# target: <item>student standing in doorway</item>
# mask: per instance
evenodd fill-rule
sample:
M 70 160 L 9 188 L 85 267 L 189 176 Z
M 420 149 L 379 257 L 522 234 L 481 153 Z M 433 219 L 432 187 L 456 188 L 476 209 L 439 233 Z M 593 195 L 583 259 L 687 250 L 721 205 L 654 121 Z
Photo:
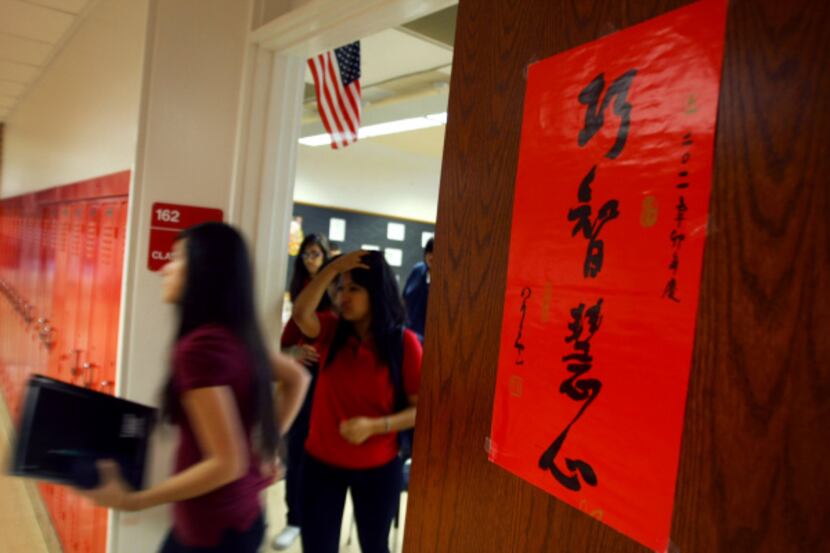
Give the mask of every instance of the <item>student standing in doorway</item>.
M 299 414 L 287 436 L 288 451 L 285 498 L 287 509 L 286 525 L 274 538 L 272 544 L 275 550 L 284 550 L 290 547 L 300 534 L 302 525 L 302 503 L 301 498 L 302 466 L 304 445 L 308 432 L 314 384 L 318 368 L 318 353 L 311 340 L 305 337 L 293 320 L 289 320 L 282 334 L 281 345 L 283 352 L 287 353 L 306 366 L 312 377 L 311 386 Z M 309 234 L 303 241 L 295 261 L 291 283 L 289 288 L 290 298 L 293 304 L 301 292 L 329 259 L 330 253 L 329 244 L 325 236 L 318 234 Z M 317 306 L 316 311 L 325 318 L 331 310 L 331 302 L 328 295 L 324 295 Z
M 425 328 L 426 313 L 431 276 L 430 272 L 432 264 L 434 239 L 430 238 L 424 248 L 424 260 L 415 265 L 407 279 L 404 289 L 403 296 L 406 306 L 409 324 L 409 328 L 415 332 L 423 344 Z
M 323 268 L 301 293 L 294 305 L 293 316 L 304 335 L 315 338 L 321 361 L 313 403 L 303 471 L 303 522 L 302 541 L 304 553 L 337 553 L 346 493 L 350 489 L 362 553 L 388 553 L 389 531 L 400 500 L 402 477 L 402 462 L 398 454 L 397 432 L 414 427 L 422 354 L 420 342 L 414 332 L 402 328 L 405 316 L 395 276 L 380 252 L 357 251 L 341 256 Z M 335 280 L 337 318 L 320 319 L 315 307 Z M 399 382 L 409 406 L 396 408 L 396 388 L 393 381 Z M 391 372 L 397 367 L 397 379 Z

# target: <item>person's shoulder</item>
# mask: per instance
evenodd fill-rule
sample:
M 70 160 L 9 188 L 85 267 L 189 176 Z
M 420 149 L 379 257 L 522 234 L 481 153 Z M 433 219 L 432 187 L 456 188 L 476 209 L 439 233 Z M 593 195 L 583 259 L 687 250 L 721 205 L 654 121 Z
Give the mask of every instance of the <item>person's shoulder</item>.
M 404 349 L 415 348 L 421 351 L 422 347 L 421 342 L 416 332 L 408 328 L 404 328 L 402 340 L 404 345 Z
M 339 323 L 339 316 L 333 310 L 326 310 L 317 313 L 318 320 L 320 324 L 320 331 L 315 341 L 318 343 L 324 343 L 332 340 Z
M 176 348 L 177 352 L 184 352 L 207 347 L 215 347 L 228 346 L 232 347 L 238 345 L 238 338 L 226 326 L 211 323 L 202 325 L 191 331 L 177 341 Z
M 321 324 L 336 324 L 339 319 L 338 315 L 333 311 L 331 309 L 317 312 L 317 317 Z

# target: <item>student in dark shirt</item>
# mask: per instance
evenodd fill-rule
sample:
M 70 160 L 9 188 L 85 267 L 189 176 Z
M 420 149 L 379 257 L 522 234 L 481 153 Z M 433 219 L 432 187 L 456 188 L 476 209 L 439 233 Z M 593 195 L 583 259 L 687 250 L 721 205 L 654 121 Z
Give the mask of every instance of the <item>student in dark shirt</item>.
M 302 540 L 304 553 L 337 553 L 346 490 L 351 490 L 361 551 L 365 553 L 387 553 L 390 527 L 400 498 L 402 466 L 398 451 L 397 432 L 414 427 L 422 354 L 420 342 L 414 332 L 401 330 L 405 317 L 396 279 L 381 253 L 356 251 L 339 257 L 323 268 L 301 293 L 294 305 L 293 316 L 304 335 L 315 338 L 321 361 L 312 408 L 309 434 L 305 444 L 306 457 L 303 462 L 303 517 Z M 332 282 L 336 282 L 336 317 L 321 318 L 315 308 Z M 393 351 L 402 352 L 402 358 L 398 360 L 402 388 L 408 407 L 396 406 L 396 393 L 390 368 Z
M 212 552 L 255 553 L 260 547 L 264 533 L 263 511 L 259 492 L 278 475 L 277 458 L 281 435 L 290 425 L 302 403 L 310 379 L 304 369 L 286 356 L 268 353 L 255 316 L 251 265 L 245 244 L 238 232 L 223 223 L 207 223 L 184 231 L 175 244 L 171 260 L 163 269 L 163 299 L 178 306 L 178 325 L 168 381 L 164 389 L 163 413 L 180 428 L 174 476 L 148 489 L 134 492 L 124 483 L 114 462 L 100 462 L 102 486 L 84 493 L 101 505 L 125 511 L 135 511 L 173 502 L 173 528 L 159 551 L 163 553 Z M 275 409 L 272 383 L 280 380 L 280 396 Z
M 318 366 L 318 355 L 312 341 L 304 336 L 294 321 L 290 319 L 283 330 L 280 344 L 283 351 L 305 365 L 313 378 L 302 407 L 291 429 L 286 436 L 287 446 L 287 468 L 285 482 L 286 487 L 285 498 L 287 509 L 286 525 L 274 538 L 272 544 L 276 550 L 288 549 L 301 533 L 302 508 L 301 493 L 303 449 L 307 435 L 314 387 Z M 289 288 L 290 298 L 293 303 L 302 290 L 329 260 L 330 256 L 329 244 L 327 238 L 321 234 L 312 233 L 306 236 L 301 245 L 295 261 L 291 283 Z M 328 295 L 324 295 L 317 307 L 317 312 L 322 316 L 326 316 L 331 310 L 331 301 Z
M 409 324 L 409 328 L 417 334 L 421 342 L 423 342 L 426 318 L 426 313 L 431 276 L 430 272 L 432 263 L 434 239 L 430 238 L 424 247 L 424 261 L 415 265 L 408 278 L 404 287 L 403 296 L 405 302 Z

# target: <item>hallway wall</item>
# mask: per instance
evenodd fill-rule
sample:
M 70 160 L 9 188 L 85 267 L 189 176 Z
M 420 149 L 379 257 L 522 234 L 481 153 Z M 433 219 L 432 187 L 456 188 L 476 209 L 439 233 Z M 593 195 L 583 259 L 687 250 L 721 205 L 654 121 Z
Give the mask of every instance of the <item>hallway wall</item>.
M 91 10 L 64 48 L 55 58 L 5 123 L 2 172 L 0 176 L 0 197 L 9 197 L 132 168 L 138 124 L 138 113 L 148 5 L 150 0 L 100 0 Z

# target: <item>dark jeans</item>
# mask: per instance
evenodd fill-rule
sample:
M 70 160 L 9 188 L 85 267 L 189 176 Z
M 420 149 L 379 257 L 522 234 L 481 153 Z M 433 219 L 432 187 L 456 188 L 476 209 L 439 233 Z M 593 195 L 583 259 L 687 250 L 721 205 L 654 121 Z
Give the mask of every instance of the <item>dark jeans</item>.
M 302 491 L 304 446 L 309 430 L 312 400 L 318 367 L 314 366 L 307 368 L 313 377 L 309 389 L 302 406 L 295 420 L 286 436 L 287 453 L 286 474 L 285 480 L 286 484 L 286 493 L 285 498 L 287 509 L 287 525 L 302 527 Z
M 240 533 L 234 530 L 227 530 L 224 535 L 220 544 L 214 547 L 190 547 L 180 543 L 175 537 L 172 529 L 158 553 L 257 553 L 262 543 L 265 532 L 264 517 L 260 515 L 249 530 Z
M 388 539 L 392 521 L 396 513 L 400 498 L 402 479 L 402 461 L 397 457 L 389 463 L 377 468 L 358 470 L 345 469 L 325 464 L 306 454 L 304 460 L 303 495 L 303 508 L 306 515 L 303 522 L 302 541 L 303 553 L 337 553 L 339 549 L 340 532 L 347 489 L 351 489 L 356 524 L 362 553 L 389 553 Z

